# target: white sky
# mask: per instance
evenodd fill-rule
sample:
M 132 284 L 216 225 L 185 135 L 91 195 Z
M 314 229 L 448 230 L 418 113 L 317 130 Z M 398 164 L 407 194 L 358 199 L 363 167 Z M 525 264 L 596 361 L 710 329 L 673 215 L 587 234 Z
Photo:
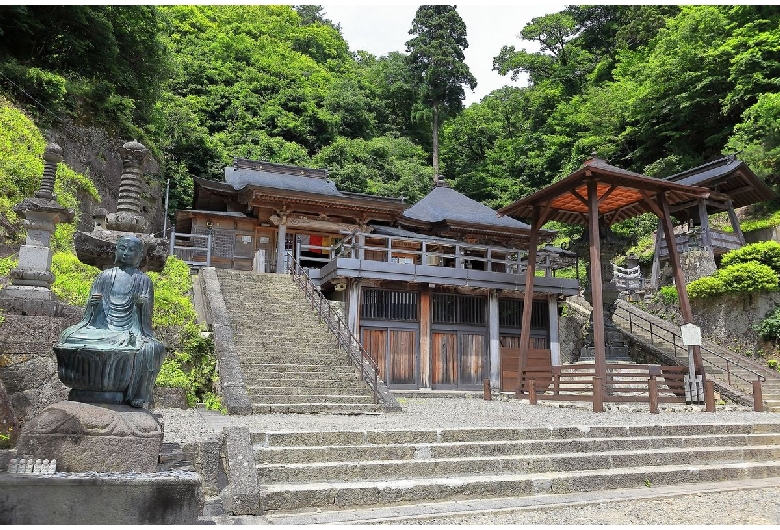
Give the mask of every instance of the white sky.
M 493 59 L 505 45 L 514 45 L 516 49 L 536 50 L 535 43 L 521 41 L 517 36 L 525 25 L 533 18 L 563 10 L 567 4 L 540 2 L 535 3 L 512 5 L 457 5 L 457 10 L 466 25 L 469 46 L 465 51 L 465 60 L 478 83 L 473 93 L 466 87 L 465 105 L 480 101 L 487 94 L 506 85 L 515 86 L 525 86 L 524 80 L 512 81 L 510 75 L 502 76 L 492 70 Z M 324 17 L 341 25 L 343 35 L 352 51 L 365 50 L 377 56 L 387 55 L 391 51 L 406 53 L 405 42 L 410 39 L 409 30 L 419 4 L 381 5 L 367 5 L 319 4 L 323 6 Z

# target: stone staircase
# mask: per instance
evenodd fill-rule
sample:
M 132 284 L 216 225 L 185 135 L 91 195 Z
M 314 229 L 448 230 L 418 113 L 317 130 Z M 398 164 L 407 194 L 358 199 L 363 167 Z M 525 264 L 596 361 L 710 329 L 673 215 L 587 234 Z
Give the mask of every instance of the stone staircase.
M 233 341 L 253 413 L 330 413 L 345 414 L 378 413 L 382 406 L 373 403 L 373 395 L 367 384 L 361 381 L 346 354 L 336 347 L 333 337 L 308 304 L 300 290 L 287 275 L 268 274 L 216 269 L 216 273 L 232 329 Z
M 723 389 L 729 389 L 745 396 L 752 400 L 753 389 L 751 383 L 757 379 L 756 372 L 765 378 L 761 385 L 763 402 L 765 410 L 771 412 L 780 411 L 780 373 L 739 354 L 732 352 L 721 346 L 708 342 L 704 336 L 701 352 L 705 373 Z M 680 359 L 681 354 L 679 326 L 644 311 L 633 304 L 620 300 L 616 305 L 613 320 L 616 326 L 636 339 L 662 351 L 669 357 L 679 359 L 687 366 L 687 358 Z M 653 324 L 653 338 L 646 326 L 630 325 L 629 313 Z M 679 337 L 673 337 L 671 333 L 676 333 Z
M 773 419 L 764 424 L 712 424 L 568 427 L 516 429 L 478 428 L 427 430 L 367 430 L 320 432 L 253 432 L 251 437 L 265 521 L 274 524 L 297 524 L 358 522 L 376 509 L 398 507 L 394 515 L 436 513 L 438 507 L 458 500 L 471 503 L 489 500 L 676 485 L 726 481 L 780 477 L 780 425 Z

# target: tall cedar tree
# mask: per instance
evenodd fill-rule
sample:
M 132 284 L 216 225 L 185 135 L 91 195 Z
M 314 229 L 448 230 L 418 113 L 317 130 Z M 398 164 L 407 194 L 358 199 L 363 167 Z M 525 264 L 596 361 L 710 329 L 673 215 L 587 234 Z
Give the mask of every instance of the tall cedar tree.
M 430 106 L 432 113 L 432 150 L 434 174 L 439 175 L 439 160 L 438 131 L 440 118 L 455 114 L 463 108 L 462 102 L 465 97 L 463 85 L 467 85 L 472 90 L 477 86 L 477 82 L 464 61 L 464 50 L 468 47 L 465 24 L 456 10 L 456 6 L 436 5 L 423 5 L 418 8 L 409 33 L 416 36 L 405 43 L 410 69 L 421 84 L 421 90 L 424 103 Z

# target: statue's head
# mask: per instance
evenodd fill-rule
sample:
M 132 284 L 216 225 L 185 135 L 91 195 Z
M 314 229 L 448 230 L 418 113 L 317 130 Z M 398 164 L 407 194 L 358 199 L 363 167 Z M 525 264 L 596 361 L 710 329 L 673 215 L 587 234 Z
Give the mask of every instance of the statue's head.
M 116 246 L 115 259 L 115 265 L 119 266 L 122 265 L 138 268 L 143 258 L 143 243 L 137 236 L 123 236 L 118 239 Z

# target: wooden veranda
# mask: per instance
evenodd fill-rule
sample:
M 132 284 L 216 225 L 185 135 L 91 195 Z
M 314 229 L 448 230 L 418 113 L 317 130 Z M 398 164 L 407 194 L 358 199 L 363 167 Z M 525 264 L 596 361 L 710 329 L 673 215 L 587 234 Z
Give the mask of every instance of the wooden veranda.
M 684 323 L 692 323 L 693 317 L 675 242 L 670 210 L 676 206 L 708 198 L 710 190 L 649 177 L 615 167 L 596 157 L 591 157 L 577 170 L 564 179 L 499 210 L 499 214 L 530 220 L 531 228 L 526 276 L 525 301 L 521 329 L 528 329 L 531 317 L 530 302 L 532 297 L 539 229 L 547 222 L 551 220 L 588 227 L 593 316 L 593 336 L 595 355 L 593 386 L 593 411 L 602 413 L 607 381 L 607 368 L 605 356 L 605 337 L 600 229 L 639 215 L 652 212 L 659 218 L 668 247 Z M 522 334 L 520 344 L 520 361 L 519 372 L 523 372 L 529 349 L 529 334 Z M 695 372 L 704 381 L 705 374 L 699 349 L 695 346 L 693 352 Z

